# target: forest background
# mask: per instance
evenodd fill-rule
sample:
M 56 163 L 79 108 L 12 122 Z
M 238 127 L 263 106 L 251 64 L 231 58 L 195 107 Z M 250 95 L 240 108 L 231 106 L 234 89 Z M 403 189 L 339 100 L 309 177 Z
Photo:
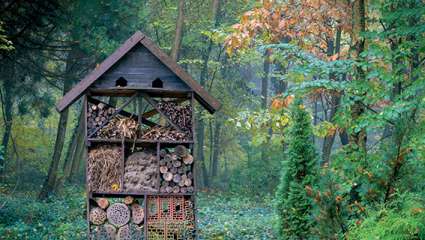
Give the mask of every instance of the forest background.
M 78 147 L 80 102 L 60 114 L 55 111 L 55 103 L 75 84 L 137 30 L 141 30 L 182 65 L 203 86 L 222 102 L 223 108 L 213 116 L 199 108 L 196 115 L 198 148 L 195 153 L 202 190 L 198 195 L 199 234 L 202 239 L 279 239 L 279 212 L 275 210 L 281 197 L 276 191 L 282 176 L 288 172 L 288 144 L 296 140 L 287 131 L 293 122 L 288 108 L 294 97 L 303 99 L 303 105 L 311 117 L 315 162 L 318 178 L 305 190 L 311 198 L 312 236 L 320 239 L 425 239 L 425 80 L 424 68 L 425 58 L 425 3 L 421 0 L 208 0 L 139 0 L 113 1 L 55 0 L 18 1 L 6 0 L 0 2 L 0 135 L 0 236 L 4 239 L 86 239 L 83 150 Z

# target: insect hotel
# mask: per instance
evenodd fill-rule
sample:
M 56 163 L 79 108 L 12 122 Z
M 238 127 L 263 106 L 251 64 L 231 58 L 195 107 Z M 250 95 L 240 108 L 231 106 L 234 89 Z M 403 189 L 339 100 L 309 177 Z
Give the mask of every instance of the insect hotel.
M 86 176 L 88 235 L 90 239 L 196 239 L 196 222 L 194 194 L 196 190 L 195 158 L 193 158 L 194 140 L 194 102 L 197 101 L 212 114 L 220 107 L 220 103 L 206 92 L 199 84 L 174 61 L 157 47 L 150 39 L 140 32 L 137 32 L 66 94 L 57 106 L 58 111 L 62 111 L 83 96 L 87 158 L 86 165 Z

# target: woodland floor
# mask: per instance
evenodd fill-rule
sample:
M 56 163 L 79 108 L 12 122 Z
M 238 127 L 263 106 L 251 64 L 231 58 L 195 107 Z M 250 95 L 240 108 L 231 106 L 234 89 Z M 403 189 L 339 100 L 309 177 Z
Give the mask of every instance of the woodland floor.
M 23 193 L 13 194 L 8 186 L 0 186 L 0 233 L 1 239 L 29 239 L 33 240 L 56 239 L 86 239 L 85 205 L 84 190 L 79 188 L 68 187 L 60 196 L 51 198 L 48 202 L 40 202 L 32 195 Z M 273 224 L 275 220 L 272 208 L 271 200 L 260 200 L 236 195 L 216 193 L 200 193 L 197 198 L 198 210 L 198 226 L 201 239 L 225 240 L 230 239 L 276 239 L 273 230 Z

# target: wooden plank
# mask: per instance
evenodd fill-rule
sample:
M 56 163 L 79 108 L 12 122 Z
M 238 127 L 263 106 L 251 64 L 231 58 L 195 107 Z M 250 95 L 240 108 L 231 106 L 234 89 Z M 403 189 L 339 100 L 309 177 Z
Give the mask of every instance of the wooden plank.
M 88 237 L 90 238 L 91 233 L 89 217 L 90 209 L 90 199 L 91 195 L 89 190 L 88 177 L 88 156 L 87 127 L 87 107 L 88 103 L 87 100 L 87 96 L 85 96 L 83 101 L 84 117 L 84 143 L 84 150 L 86 153 L 84 156 L 86 157 L 85 166 L 86 164 L 85 171 L 86 177 L 85 177 L 86 197 L 86 209 L 87 229 Z
M 143 222 L 144 226 L 144 239 L 148 240 L 148 227 L 147 218 L 148 212 L 147 208 L 148 195 L 146 194 L 144 194 L 144 224 Z
M 145 37 L 140 31 L 138 31 L 134 34 L 122 45 L 111 55 L 105 60 L 97 67 L 68 92 L 65 95 L 56 106 L 57 110 L 61 112 L 80 97 L 89 86 L 91 85 L 120 59 L 130 50 Z
M 158 141 L 157 146 L 157 151 L 156 149 L 157 158 L 157 171 L 158 177 L 156 185 L 156 190 L 157 188 L 158 192 L 160 192 L 160 188 L 161 176 L 160 169 L 159 171 L 160 166 L 159 161 L 160 163 L 160 151 L 161 145 Z
M 137 144 L 154 144 L 159 143 L 168 145 L 187 144 L 193 144 L 193 140 L 185 141 L 177 141 L 157 140 L 148 140 L 136 139 L 136 141 L 135 141 L 132 139 L 125 139 L 126 142 L 134 143 L 135 142 Z M 89 137 L 88 142 L 97 143 L 121 143 L 122 139 L 108 139 L 94 138 L 90 138 Z
M 124 192 L 93 192 L 92 195 L 94 197 L 123 197 L 127 196 L 140 197 L 145 195 L 152 196 L 192 196 L 195 194 L 193 193 L 169 193 L 149 192 L 144 191 L 138 192 L 128 192 L 122 191 Z
M 125 141 L 123 137 L 121 144 L 121 155 L 120 168 L 121 172 L 120 183 L 120 188 L 124 193 L 124 183 L 125 165 L 125 147 Z
M 112 88 L 107 88 L 101 89 L 91 88 L 87 91 L 93 96 L 131 96 L 138 91 L 148 93 L 153 97 L 159 97 L 182 98 L 187 98 L 187 95 L 191 93 L 193 91 L 180 90 L 176 90 L 153 88 L 128 87 L 116 87 Z

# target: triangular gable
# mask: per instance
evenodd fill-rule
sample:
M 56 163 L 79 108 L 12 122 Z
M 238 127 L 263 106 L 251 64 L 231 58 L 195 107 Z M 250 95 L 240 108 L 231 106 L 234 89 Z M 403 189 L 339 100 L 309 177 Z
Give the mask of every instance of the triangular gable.
M 74 102 L 91 86 L 98 84 L 101 86 L 102 81 L 110 77 L 118 77 L 109 71 L 114 68 L 119 68 L 119 63 L 123 58 L 125 62 L 125 56 L 131 51 L 144 50 L 148 50 L 150 54 L 154 56 L 159 60 L 161 64 L 155 63 L 158 67 L 158 71 L 162 71 L 161 74 L 165 74 L 164 79 L 167 82 L 176 85 L 177 89 L 188 87 L 194 91 L 196 100 L 211 113 L 214 112 L 220 108 L 220 103 L 214 98 L 197 82 L 174 61 L 154 44 L 152 40 L 151 40 L 139 31 L 138 31 L 132 36 L 111 55 L 105 60 L 95 69 L 85 77 L 65 95 L 57 105 L 57 110 L 61 112 Z M 173 79 L 174 73 L 178 80 L 182 81 L 181 83 L 175 79 Z M 167 71 L 171 72 L 172 74 L 168 73 Z M 138 49 L 142 46 L 142 49 Z
M 137 44 L 125 55 L 92 84 L 91 88 L 97 89 L 114 88 L 124 81 L 127 88 L 148 89 L 153 88 L 153 84 L 155 80 L 159 81 L 162 89 L 172 91 L 189 91 L 192 89 L 182 80 L 159 59 L 148 49 L 141 43 Z

